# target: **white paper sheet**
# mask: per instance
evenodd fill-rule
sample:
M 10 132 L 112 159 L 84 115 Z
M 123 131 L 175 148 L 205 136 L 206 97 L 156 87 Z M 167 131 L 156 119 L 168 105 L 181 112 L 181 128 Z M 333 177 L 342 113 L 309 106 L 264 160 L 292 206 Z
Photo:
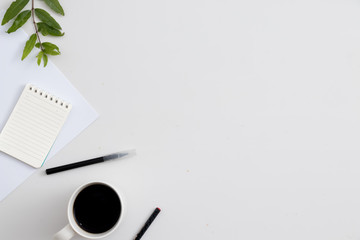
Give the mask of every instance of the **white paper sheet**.
M 3 128 L 22 91 L 27 83 L 31 83 L 42 88 L 47 89 L 56 95 L 61 96 L 72 104 L 72 110 L 53 146 L 46 161 L 48 161 L 61 149 L 98 117 L 96 112 L 50 60 L 46 68 L 37 66 L 35 59 L 38 50 L 36 49 L 23 61 L 21 61 L 22 51 L 25 44 L 29 37 L 21 28 L 14 33 L 8 34 L 5 32 L 9 27 L 10 23 L 4 26 L 0 26 L 0 130 Z M 36 170 L 24 163 L 1 152 L 0 153 L 0 201 L 2 200 Z M 3 17 L 4 11 L 0 11 L 0 20 Z

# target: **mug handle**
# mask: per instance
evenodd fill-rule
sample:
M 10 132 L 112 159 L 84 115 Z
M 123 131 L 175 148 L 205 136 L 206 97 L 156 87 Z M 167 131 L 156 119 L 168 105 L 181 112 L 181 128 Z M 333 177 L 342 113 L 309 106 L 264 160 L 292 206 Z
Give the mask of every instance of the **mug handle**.
M 57 233 L 54 235 L 53 240 L 68 240 L 72 238 L 75 234 L 75 232 L 70 225 L 69 223 L 68 225 L 67 225 Z

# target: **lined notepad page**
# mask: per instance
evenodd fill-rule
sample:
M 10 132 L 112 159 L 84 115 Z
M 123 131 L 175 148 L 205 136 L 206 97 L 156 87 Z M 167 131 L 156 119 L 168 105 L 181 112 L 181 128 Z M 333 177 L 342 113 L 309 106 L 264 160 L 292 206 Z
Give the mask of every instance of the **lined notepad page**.
M 0 150 L 36 168 L 41 167 L 44 162 L 70 111 L 72 106 L 70 104 L 43 90 L 30 84 L 27 84 L 0 135 Z

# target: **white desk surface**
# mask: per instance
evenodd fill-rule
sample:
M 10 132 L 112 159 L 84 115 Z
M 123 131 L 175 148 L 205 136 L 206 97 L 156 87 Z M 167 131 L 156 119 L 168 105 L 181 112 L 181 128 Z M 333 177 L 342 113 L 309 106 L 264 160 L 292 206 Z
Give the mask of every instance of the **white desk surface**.
M 355 0 L 249 1 L 221 0 L 144 1 L 86 0 L 68 1 L 60 0 L 66 13 L 65 17 L 56 17 L 65 31 L 65 37 L 53 40 L 60 46 L 62 55 L 51 59 L 100 114 L 100 118 L 19 187 L 0 204 L 0 238 L 8 240 L 47 240 L 67 223 L 66 206 L 71 193 L 80 185 L 90 180 L 103 180 L 113 183 L 121 189 L 128 202 L 127 215 L 119 228 L 108 240 L 132 239 L 155 207 L 159 207 L 163 210 L 144 236 L 143 240 L 226 239 L 300 239 L 360 239 L 360 2 Z M 99 164 L 50 176 L 44 175 L 44 169 L 117 151 L 130 147 L 137 148 L 137 156 L 130 159 Z M 11 0 L 0 2 L 0 8 L 7 8 Z M 29 33 L 33 30 L 29 23 L 24 29 Z

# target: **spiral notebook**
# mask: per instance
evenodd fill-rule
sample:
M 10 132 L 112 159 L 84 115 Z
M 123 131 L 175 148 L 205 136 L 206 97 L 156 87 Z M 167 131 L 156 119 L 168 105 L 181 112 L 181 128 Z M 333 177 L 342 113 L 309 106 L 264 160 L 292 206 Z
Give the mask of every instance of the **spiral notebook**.
M 13 110 L 0 135 L 0 150 L 13 157 L 18 159 L 31 166 L 39 169 L 43 164 L 48 154 L 69 114 L 72 107 L 71 104 L 50 93 L 28 83 L 24 89 Z

